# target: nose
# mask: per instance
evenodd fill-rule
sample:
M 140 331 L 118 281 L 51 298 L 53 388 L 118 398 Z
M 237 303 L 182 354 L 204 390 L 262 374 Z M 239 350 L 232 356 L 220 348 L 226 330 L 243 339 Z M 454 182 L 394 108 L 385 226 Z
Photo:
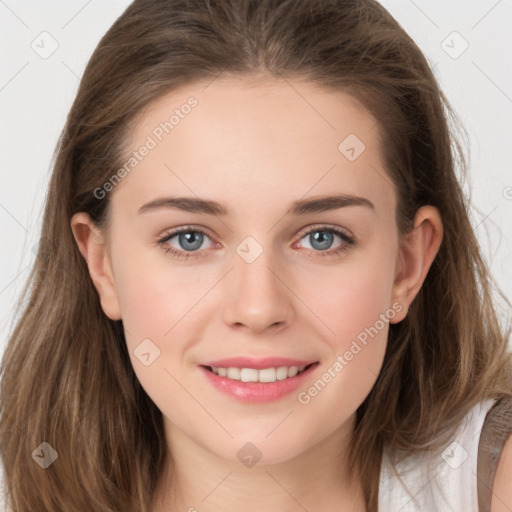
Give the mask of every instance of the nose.
M 235 254 L 234 259 L 234 268 L 228 275 L 226 281 L 227 292 L 223 308 L 223 319 L 226 324 L 238 329 L 245 329 L 254 333 L 262 333 L 267 330 L 274 332 L 280 331 L 290 325 L 295 317 L 295 309 L 293 303 L 293 293 L 287 285 L 285 277 L 269 256 L 270 251 L 265 250 L 254 262 L 248 263 Z

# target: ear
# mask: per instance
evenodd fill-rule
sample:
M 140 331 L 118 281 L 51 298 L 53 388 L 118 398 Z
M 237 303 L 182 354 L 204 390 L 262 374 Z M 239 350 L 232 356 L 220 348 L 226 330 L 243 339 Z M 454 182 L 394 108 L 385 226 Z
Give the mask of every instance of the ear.
M 443 228 L 441 218 L 437 208 L 430 206 L 424 206 L 417 210 L 414 221 L 414 228 L 401 239 L 397 261 L 395 279 L 393 286 L 393 303 L 398 301 L 402 306 L 401 311 L 392 319 L 390 323 L 398 323 L 406 317 L 409 307 L 421 288 L 431 265 L 441 245 L 443 234 Z
M 103 311 L 110 319 L 115 320 L 121 319 L 121 313 L 114 281 L 110 259 L 105 241 L 104 233 L 95 225 L 88 214 L 81 212 L 72 216 L 71 225 L 75 240 L 82 255 L 86 261 L 91 279 L 98 293 Z

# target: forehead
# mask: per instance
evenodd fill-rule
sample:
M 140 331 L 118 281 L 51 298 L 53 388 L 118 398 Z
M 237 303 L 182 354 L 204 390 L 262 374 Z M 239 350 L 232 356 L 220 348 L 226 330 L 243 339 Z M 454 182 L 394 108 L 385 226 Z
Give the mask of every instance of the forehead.
M 240 207 L 257 209 L 258 198 L 264 199 L 266 204 L 289 202 L 305 196 L 337 192 L 370 197 L 377 208 L 389 209 L 394 206 L 394 190 L 381 159 L 379 128 L 376 120 L 356 99 L 344 92 L 329 90 L 310 83 L 280 79 L 246 79 L 239 77 L 223 77 L 207 82 L 189 84 L 171 92 L 149 105 L 132 124 L 133 128 L 127 141 L 125 163 L 132 160 L 128 175 L 114 192 L 141 204 L 165 193 L 193 195 L 224 201 L 235 209 Z

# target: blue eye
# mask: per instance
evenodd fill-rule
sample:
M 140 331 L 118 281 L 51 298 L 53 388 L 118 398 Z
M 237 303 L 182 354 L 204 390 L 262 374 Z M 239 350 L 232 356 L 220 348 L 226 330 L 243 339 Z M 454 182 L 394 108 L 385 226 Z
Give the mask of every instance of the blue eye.
M 208 255 L 207 251 L 202 251 L 199 249 L 208 249 L 215 246 L 220 247 L 218 243 L 213 241 L 211 237 L 201 229 L 194 228 L 190 226 L 185 226 L 175 231 L 167 234 L 158 241 L 166 253 L 170 253 L 175 259 L 187 259 L 191 257 L 200 257 Z M 338 255 L 345 251 L 356 243 L 356 240 L 343 231 L 333 228 L 324 226 L 314 227 L 308 230 L 293 247 L 298 249 L 297 245 L 301 242 L 308 244 L 305 248 L 312 251 L 313 255 L 322 257 Z M 204 243 L 209 241 L 209 244 L 205 248 Z M 334 245 L 337 239 L 338 241 L 337 245 Z
M 184 232 L 177 234 L 178 240 L 179 245 L 185 250 L 195 251 L 199 249 L 203 243 L 204 237 L 202 233 L 195 231 L 187 231 L 189 232 Z
M 178 259 L 186 259 L 192 256 L 196 256 L 196 254 L 190 254 L 198 251 L 201 249 L 205 240 L 210 240 L 210 246 L 205 248 L 210 248 L 213 244 L 209 236 L 201 230 L 186 227 L 166 235 L 157 242 L 164 248 L 165 252 L 170 253 Z
M 318 231 L 312 232 L 307 236 L 310 244 L 314 249 L 323 251 L 324 250 L 331 248 L 334 240 L 334 234 L 330 232 L 323 230 L 325 231 Z
M 350 246 L 355 244 L 355 240 L 342 231 L 332 228 L 320 227 L 322 228 L 310 229 L 301 239 L 301 241 L 305 240 L 310 245 L 306 248 L 322 253 L 322 256 L 329 254 L 338 254 L 344 251 Z M 337 238 L 341 242 L 333 249 L 332 247 Z

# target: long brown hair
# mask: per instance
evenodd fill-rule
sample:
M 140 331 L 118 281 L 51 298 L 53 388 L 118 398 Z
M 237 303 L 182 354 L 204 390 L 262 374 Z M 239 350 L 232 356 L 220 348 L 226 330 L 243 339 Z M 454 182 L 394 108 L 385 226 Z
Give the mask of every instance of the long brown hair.
M 83 210 L 102 226 L 110 198 L 98 199 L 94 193 L 123 165 L 123 146 L 130 124 L 147 105 L 175 88 L 199 80 L 213 80 L 221 73 L 243 76 L 258 75 L 303 80 L 351 93 L 378 119 L 387 171 L 398 195 L 397 224 L 401 236 L 409 231 L 417 208 L 429 204 L 439 208 L 444 227 L 444 240 L 428 274 L 404 321 L 390 326 L 387 354 L 376 384 L 358 411 L 351 456 L 360 469 L 369 510 L 377 510 L 378 476 L 384 447 L 409 453 L 429 448 L 445 439 L 471 407 L 486 397 L 499 397 L 510 392 L 510 364 L 506 339 L 492 304 L 493 282 L 481 254 L 468 215 L 468 204 L 459 182 L 465 167 L 463 154 L 449 127 L 455 117 L 420 49 L 383 7 L 373 0 L 135 0 L 104 36 L 88 63 L 57 148 L 45 210 L 38 255 L 23 295 L 23 311 L 10 339 L 1 366 L 0 454 L 5 468 L 9 505 L 16 512 L 85 512 L 148 512 L 166 454 L 162 415 L 138 383 L 128 356 L 121 322 L 106 318 L 83 260 L 74 241 L 70 225 L 72 215 Z M 45 441 L 55 449 L 59 458 L 45 470 L 34 462 L 32 453 Z

